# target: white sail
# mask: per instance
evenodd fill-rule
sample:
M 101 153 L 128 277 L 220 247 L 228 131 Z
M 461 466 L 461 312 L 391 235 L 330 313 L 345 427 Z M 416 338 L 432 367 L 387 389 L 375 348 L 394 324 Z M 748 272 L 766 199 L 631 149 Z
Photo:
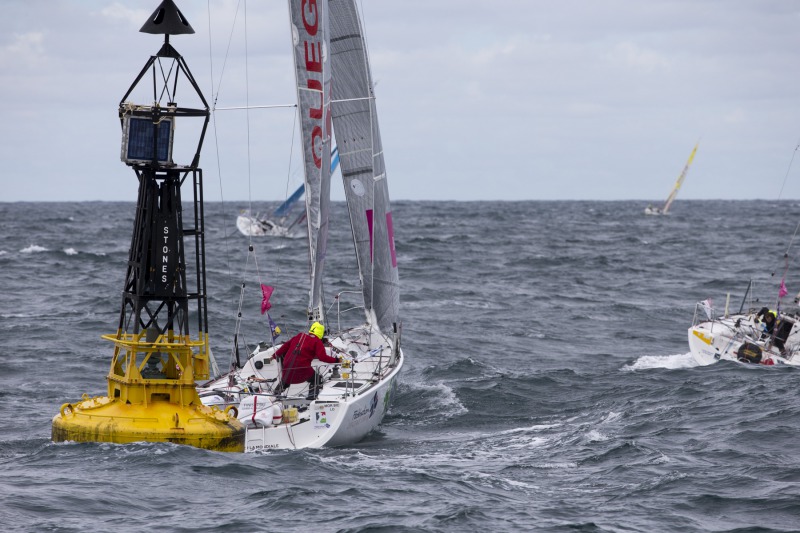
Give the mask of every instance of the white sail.
M 340 156 L 340 163 L 357 256 L 367 318 L 387 333 L 398 320 L 399 304 L 399 282 L 394 242 L 394 232 L 383 153 L 375 105 L 374 90 L 364 36 L 354 0 L 330 0 L 330 26 L 331 66 L 334 73 L 331 107 L 335 134 Z
M 323 320 L 322 277 L 327 244 L 330 198 L 331 134 L 330 109 L 330 92 L 331 80 L 328 56 L 329 42 L 327 3 L 302 0 L 289 0 L 289 8 L 293 43 L 299 120 L 301 125 L 302 147 L 305 176 L 305 189 L 309 244 L 310 271 L 311 285 L 309 299 L 309 319 Z

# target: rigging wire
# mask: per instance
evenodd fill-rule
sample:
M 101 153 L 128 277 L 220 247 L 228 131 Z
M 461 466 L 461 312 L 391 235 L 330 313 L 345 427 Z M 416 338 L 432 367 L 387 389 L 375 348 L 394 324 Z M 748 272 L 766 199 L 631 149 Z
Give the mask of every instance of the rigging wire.
M 252 214 L 252 196 L 251 163 L 251 133 L 250 120 L 249 97 L 249 60 L 247 10 L 247 0 L 244 0 L 244 35 L 245 57 L 245 101 L 247 108 L 245 111 L 246 119 L 246 128 L 247 140 L 246 144 L 247 162 L 248 205 L 249 212 Z M 250 246 L 250 250 L 252 250 L 252 232 L 249 232 L 248 239 Z
M 788 166 L 778 197 L 778 200 L 780 200 L 782 196 L 788 177 L 790 173 L 793 162 L 797 153 L 800 148 L 800 140 L 799 140 L 793 153 Z M 786 258 L 787 257 L 800 228 L 800 220 L 791 239 L 785 253 Z
M 375 191 L 377 183 L 375 177 L 375 158 L 379 155 L 375 151 L 375 113 L 376 107 L 374 86 L 374 82 L 370 66 L 368 41 L 365 29 L 366 24 L 363 2 L 360 2 L 361 14 L 361 20 L 360 29 L 364 43 L 364 53 L 365 71 L 368 77 L 366 86 L 368 97 L 372 100 L 368 103 L 369 107 L 370 129 L 370 141 L 372 156 L 371 166 L 372 166 L 372 184 L 371 206 L 373 214 L 375 213 Z M 376 316 L 374 307 L 375 301 L 375 262 L 371 260 L 370 269 L 370 303 L 364 302 L 365 306 L 369 305 L 370 317 L 369 322 Z M 374 219 L 369 222 L 372 227 L 369 231 L 374 231 L 375 220 Z M 369 342 L 372 342 L 373 327 L 369 331 Z M 385 168 L 383 168 L 383 176 L 385 179 Z
M 214 108 L 216 109 L 217 98 L 218 98 L 224 76 L 225 69 L 229 55 L 235 28 L 238 17 L 241 0 L 238 1 L 234 15 L 234 19 L 232 24 L 225 55 L 224 58 L 216 93 L 213 90 L 213 72 L 212 75 L 212 92 Z M 210 5 L 209 3 L 209 37 L 210 35 Z M 211 43 L 209 38 L 209 40 L 209 46 Z
M 219 135 L 216 119 L 216 103 L 219 96 L 219 88 L 221 84 L 222 72 L 220 75 L 220 81 L 216 94 L 214 90 L 213 49 L 212 44 L 211 9 L 210 0 L 207 1 L 209 44 L 210 80 L 212 91 L 212 101 L 213 103 L 211 111 L 212 125 L 216 159 L 220 200 L 222 208 L 222 215 L 223 221 L 226 217 L 226 208 L 222 180 L 222 172 L 220 158 Z M 230 262 L 229 238 L 227 225 L 223 222 L 225 257 L 229 282 L 233 281 L 232 269 Z M 233 27 L 223 63 L 223 73 L 230 49 L 230 40 L 233 34 Z M 234 20 L 234 27 L 238 16 L 238 4 Z
M 284 201 L 289 198 L 289 185 L 291 177 L 291 172 L 293 152 L 296 129 L 297 124 L 299 121 L 299 108 L 295 107 L 298 110 L 292 114 L 292 132 L 289 155 L 289 162 L 287 166 L 287 178 L 285 190 Z
M 212 101 L 211 118 L 216 159 L 219 191 L 222 214 L 223 219 L 225 218 L 226 208 L 222 183 L 222 173 L 220 161 L 219 138 L 217 127 L 215 108 L 218 94 L 214 92 L 214 72 L 211 17 L 211 9 L 210 0 L 207 3 L 209 46 L 209 61 L 211 93 Z M 225 257 L 228 277 L 232 282 L 232 277 L 230 261 L 230 252 L 228 246 L 228 231 L 226 226 L 223 222 Z M 218 370 L 216 359 L 214 359 L 209 346 L 209 354 L 213 359 L 213 369 Z M 223 65 L 224 72 L 224 65 L 227 60 L 227 51 Z M 230 360 L 228 366 L 230 369 Z
M 782 185 L 777 198 L 779 201 L 781 198 L 791 169 L 795 157 L 797 153 L 798 149 L 800 149 L 800 140 L 797 141 L 796 147 L 793 153 L 788 166 Z
M 786 290 L 785 283 L 790 264 L 790 251 L 800 229 L 800 221 L 799 221 L 790 239 L 783 256 L 784 266 L 776 304 L 776 308 L 780 311 L 780 306 L 783 295 L 780 293 Z M 778 196 L 777 200 L 781 200 L 795 157 L 800 147 L 800 141 L 799 139 L 790 159 Z M 776 275 L 773 271 L 772 276 Z
M 225 258 L 229 282 L 233 285 L 233 276 L 231 264 L 230 237 L 228 228 L 224 221 L 228 219 L 227 208 L 224 198 L 219 139 L 219 133 L 216 120 L 216 104 L 218 100 L 224 71 L 230 52 L 233 35 L 242 1 L 240 0 L 237 5 L 225 55 L 222 71 L 216 93 L 214 89 L 213 50 L 211 36 L 211 11 L 210 0 L 207 3 L 209 32 L 209 56 L 213 106 L 211 111 L 212 125 L 217 163 L 218 181 L 223 221 L 222 225 L 224 233 Z M 233 336 L 234 344 L 231 350 L 228 365 L 228 369 L 232 368 L 233 360 L 237 348 L 242 311 L 245 283 L 242 282 L 237 312 L 236 325 Z M 249 182 L 249 114 L 248 116 L 248 186 Z M 247 34 L 246 17 L 246 0 L 245 1 L 245 43 Z M 245 273 L 247 272 L 249 263 L 249 253 L 245 265 Z
M 208 5 L 209 31 L 209 54 L 211 65 L 212 107 L 213 126 L 219 181 L 220 195 L 223 206 L 223 218 L 227 219 L 223 193 L 221 164 L 220 159 L 220 142 L 216 119 L 217 106 L 225 70 L 230 55 L 233 37 L 239 18 L 240 9 L 243 14 L 245 69 L 245 102 L 247 146 L 246 145 L 247 163 L 248 205 L 249 213 L 253 214 L 252 189 L 252 176 L 251 133 L 249 93 L 249 44 L 247 0 L 238 0 L 224 58 L 223 65 L 216 91 L 214 91 L 213 57 L 211 38 L 211 9 L 209 0 Z M 260 287 L 262 283 L 262 277 L 253 241 L 253 234 L 248 232 L 248 251 L 241 282 L 233 337 L 234 343 L 230 353 L 229 369 L 233 363 L 241 335 L 241 326 L 244 304 L 246 283 L 250 270 L 250 256 L 252 256 L 257 279 Z M 227 269 L 229 280 L 233 284 L 230 247 L 230 235 L 226 226 L 223 222 Z M 247 347 L 247 340 L 242 337 L 242 341 Z M 287 106 L 263 106 L 265 107 L 285 107 Z

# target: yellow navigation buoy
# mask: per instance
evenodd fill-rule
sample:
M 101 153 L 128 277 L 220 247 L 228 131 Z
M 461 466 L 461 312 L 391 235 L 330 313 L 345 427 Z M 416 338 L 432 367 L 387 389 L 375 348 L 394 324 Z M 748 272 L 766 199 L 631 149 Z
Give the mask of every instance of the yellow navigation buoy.
M 131 443 L 139 441 L 179 443 L 215 451 L 244 452 L 245 429 L 233 413 L 202 405 L 194 380 L 209 379 L 209 358 L 202 181 L 199 159 L 204 135 L 209 123 L 210 109 L 187 65 L 169 41 L 169 35 L 195 33 L 172 0 L 164 0 L 140 31 L 165 36 L 160 52 L 151 57 L 120 102 L 118 111 L 123 133 L 121 160 L 133 169 L 140 185 L 117 334 L 103 336 L 116 345 L 107 380 L 107 395 L 64 404 L 52 422 L 52 441 Z M 197 148 L 191 162 L 182 164 L 172 161 L 175 122 L 200 118 L 205 122 L 196 128 Z M 146 73 L 153 70 L 153 101 L 137 104 L 128 100 Z M 191 184 L 191 209 L 184 209 L 180 188 L 184 183 Z M 177 105 L 176 93 L 196 102 L 187 107 Z M 190 84 L 195 94 L 176 91 L 179 81 Z M 193 252 L 193 261 L 186 261 L 186 254 Z M 161 62 L 173 61 L 168 69 Z M 161 78 L 154 75 L 160 68 Z M 190 328 L 197 332 L 193 339 Z
M 89 398 L 87 394 L 79 403 L 65 403 L 52 421 L 52 441 L 129 443 L 141 441 L 183 444 L 216 451 L 243 452 L 245 428 L 235 417 L 235 412 L 224 412 L 216 408 L 202 405 L 195 386 L 195 370 L 199 369 L 203 377 L 207 377 L 207 337 L 201 342 L 160 335 L 144 332 L 138 335 L 122 334 L 103 336 L 117 344 L 108 377 L 108 396 Z

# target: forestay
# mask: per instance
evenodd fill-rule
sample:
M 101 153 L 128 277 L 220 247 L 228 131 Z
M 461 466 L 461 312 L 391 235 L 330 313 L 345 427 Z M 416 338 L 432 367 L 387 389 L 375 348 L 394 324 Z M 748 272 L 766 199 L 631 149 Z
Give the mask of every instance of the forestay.
M 398 319 L 399 301 L 399 282 L 394 242 L 394 231 L 382 147 L 375 106 L 374 91 L 364 36 L 354 0 L 330 0 L 330 27 L 331 67 L 334 73 L 331 109 L 345 192 L 355 244 L 367 318 L 372 323 L 377 324 L 382 331 L 388 332 Z

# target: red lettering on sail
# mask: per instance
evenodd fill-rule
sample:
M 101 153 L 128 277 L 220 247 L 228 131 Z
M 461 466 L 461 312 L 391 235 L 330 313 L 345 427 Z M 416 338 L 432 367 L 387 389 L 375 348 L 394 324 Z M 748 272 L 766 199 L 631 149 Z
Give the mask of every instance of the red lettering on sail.
M 303 0 L 301 7 L 302 19 L 305 29 L 312 36 L 317 34 L 319 21 L 318 16 L 318 8 L 316 0 Z M 313 17 L 313 24 L 310 20 L 310 17 Z
M 324 61 L 322 43 L 322 14 L 320 10 L 325 8 L 319 0 L 300 0 L 300 16 L 302 24 L 306 32 L 301 41 L 303 47 L 298 68 L 306 70 L 300 78 L 306 78 L 306 85 L 309 90 L 303 97 L 308 106 L 307 118 L 311 120 L 311 131 L 307 147 L 310 151 L 316 168 L 322 169 L 322 157 L 324 146 L 329 137 L 331 128 L 326 123 L 329 119 L 326 115 L 323 76 Z M 315 92 L 319 94 L 319 105 L 311 105 L 312 101 L 316 100 Z
M 320 126 L 315 126 L 312 131 L 311 136 L 311 148 L 314 161 L 316 167 L 321 168 L 322 162 L 321 157 L 323 141 L 323 135 L 322 130 Z M 317 148 L 317 139 L 319 139 L 319 151 Z
M 322 60 L 321 43 L 316 43 L 316 49 L 315 47 L 315 43 L 304 42 L 305 50 L 305 62 L 307 71 L 312 72 L 322 72 Z
M 323 114 L 323 108 L 324 104 L 323 99 L 322 85 L 319 80 L 309 79 L 308 84 L 309 89 L 312 89 L 320 91 L 319 93 L 320 99 L 320 103 L 318 108 L 309 108 L 309 116 L 314 119 L 321 119 Z

